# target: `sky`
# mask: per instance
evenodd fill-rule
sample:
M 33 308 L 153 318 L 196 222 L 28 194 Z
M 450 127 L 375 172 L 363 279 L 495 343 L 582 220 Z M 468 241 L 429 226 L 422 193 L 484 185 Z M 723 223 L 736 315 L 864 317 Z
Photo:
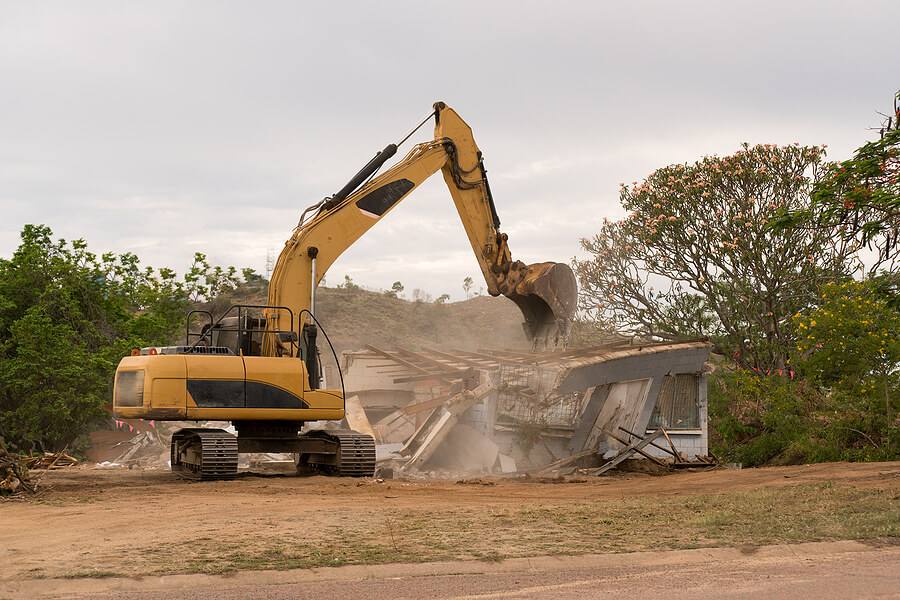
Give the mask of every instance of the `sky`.
M 620 219 L 619 184 L 642 180 L 657 168 L 735 152 L 742 143 L 827 144 L 829 159 L 842 160 L 870 138 L 900 85 L 895 36 L 900 10 L 898 1 L 597 1 L 315 2 L 0 2 L 0 257 L 11 257 L 24 224 L 46 224 L 58 238 L 87 240 L 91 252 L 134 252 L 145 265 L 187 270 L 195 252 L 203 252 L 213 264 L 266 270 L 267 253 L 279 253 L 303 209 L 338 191 L 380 148 L 403 137 L 440 99 L 470 124 L 484 158 L 497 208 L 514 257 L 526 263 L 586 258 L 578 239 L 596 234 L 604 218 Z M 463 279 L 470 275 L 481 288 L 480 271 L 440 174 L 418 188 L 336 262 L 326 276 L 326 285 L 335 286 L 347 277 L 370 289 L 389 289 L 394 281 L 434 296 L 464 299 Z M 433 136 L 428 123 L 397 154 Z

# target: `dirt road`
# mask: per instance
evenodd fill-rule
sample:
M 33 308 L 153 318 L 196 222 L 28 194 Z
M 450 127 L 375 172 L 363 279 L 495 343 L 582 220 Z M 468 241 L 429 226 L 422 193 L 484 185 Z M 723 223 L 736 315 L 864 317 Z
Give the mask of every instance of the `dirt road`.
M 814 597 L 820 600 L 851 598 L 900 598 L 900 546 L 881 547 L 849 541 L 763 547 L 750 552 L 727 548 L 558 558 L 538 557 L 491 563 L 460 562 L 315 569 L 307 570 L 242 572 L 229 577 L 201 575 L 95 580 L 33 580 L 5 586 L 12 598 L 77 598 L 84 600 L 177 600 L 188 597 L 198 600 L 342 600 L 348 598 L 366 598 L 370 600 L 421 599 L 467 600 L 546 598 L 561 600 L 591 598 L 639 599 L 654 598 L 702 600 L 717 598 L 785 598 Z
M 246 570 L 475 559 L 489 564 L 516 557 L 623 552 L 727 546 L 750 548 L 765 544 L 862 537 L 896 540 L 900 531 L 900 463 L 836 464 L 731 471 L 684 472 L 658 477 L 635 473 L 563 482 L 530 478 L 453 481 L 385 481 L 245 475 L 232 482 L 192 483 L 163 471 L 104 470 L 81 467 L 47 473 L 39 497 L 0 502 L 0 593 L 3 583 L 62 577 L 80 580 L 119 576 L 153 576 L 180 573 L 226 573 Z

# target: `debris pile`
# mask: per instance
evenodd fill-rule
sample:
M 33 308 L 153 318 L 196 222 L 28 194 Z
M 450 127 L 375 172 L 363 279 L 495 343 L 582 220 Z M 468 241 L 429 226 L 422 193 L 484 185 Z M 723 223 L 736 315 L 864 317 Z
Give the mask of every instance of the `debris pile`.
M 665 470 L 715 465 L 706 448 L 706 373 L 703 368 L 711 346 L 704 342 L 634 345 L 622 342 L 585 350 L 538 353 L 510 350 L 442 351 L 426 348 L 416 352 L 400 347 L 391 352 L 368 345 L 365 351 L 344 353 L 344 378 L 347 391 L 347 419 L 351 429 L 371 433 L 376 440 L 378 473 L 383 476 L 457 475 L 461 472 L 483 474 L 522 472 L 542 475 L 601 474 L 635 457 Z
M 34 492 L 35 488 L 29 479 L 27 470 L 21 457 L 9 453 L 4 444 L 0 440 L 0 494 L 12 494 L 24 491 Z
M 47 471 L 68 468 L 79 464 L 79 460 L 66 453 L 67 448 L 62 451 L 53 453 L 47 451 L 38 456 L 23 456 L 10 453 L 1 440 L 0 442 L 0 494 L 16 494 L 25 491 L 33 493 L 37 491 L 37 483 Z M 43 471 L 34 478 L 30 478 L 30 471 Z
M 31 470 L 43 469 L 52 470 L 60 469 L 70 467 L 80 463 L 77 459 L 63 452 L 54 453 L 46 452 L 41 456 L 26 457 L 23 461 L 26 467 Z
M 164 424 L 141 420 L 128 420 L 126 421 L 117 421 L 115 430 L 96 431 L 91 433 L 92 446 L 87 452 L 88 458 L 102 467 L 153 468 L 167 468 L 170 457 L 169 443 L 172 431 L 188 424 L 177 425 L 173 422 Z

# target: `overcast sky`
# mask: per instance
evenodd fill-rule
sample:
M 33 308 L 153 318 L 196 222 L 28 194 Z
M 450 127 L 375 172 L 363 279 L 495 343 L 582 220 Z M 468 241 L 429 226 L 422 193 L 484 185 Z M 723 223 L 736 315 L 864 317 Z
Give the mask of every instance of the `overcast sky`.
M 186 270 L 195 251 L 205 252 L 213 263 L 265 270 L 267 250 L 279 251 L 304 208 L 337 191 L 376 151 L 405 134 L 441 99 L 470 124 L 484 156 L 501 221 L 515 258 L 528 262 L 581 258 L 578 239 L 596 233 L 603 218 L 619 218 L 618 184 L 642 179 L 661 166 L 737 151 L 741 142 L 828 144 L 829 159 L 845 159 L 872 134 L 900 85 L 896 35 L 900 1 L 725 1 L 545 2 L 507 1 L 405 2 L 0 2 L 0 257 L 12 255 L 24 223 L 46 223 L 57 237 L 86 239 L 92 251 L 136 252 L 144 264 Z M 480 283 L 480 272 L 441 176 L 435 175 L 345 254 L 327 274 L 326 285 L 336 285 L 348 274 L 358 283 L 377 289 L 399 280 L 407 287 L 461 299 L 466 275 Z M 413 140 L 431 139 L 430 123 Z

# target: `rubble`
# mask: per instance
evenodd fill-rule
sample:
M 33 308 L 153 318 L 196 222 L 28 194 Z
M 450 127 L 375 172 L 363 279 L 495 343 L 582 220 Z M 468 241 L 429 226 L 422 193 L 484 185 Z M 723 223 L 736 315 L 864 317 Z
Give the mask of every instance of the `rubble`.
M 41 456 L 26 457 L 23 461 L 26 467 L 30 470 L 46 469 L 51 470 L 70 467 L 79 464 L 79 460 L 63 452 L 54 453 L 46 452 Z
M 368 345 L 365 351 L 344 354 L 345 382 L 354 420 L 366 415 L 379 448 L 391 444 L 391 451 L 378 454 L 379 473 L 389 470 L 396 476 L 433 475 L 460 472 L 491 475 L 527 472 L 546 475 L 604 472 L 636 456 L 666 470 L 681 467 L 702 467 L 717 464 L 706 455 L 705 374 L 703 366 L 711 348 L 707 342 L 636 344 L 618 342 L 595 348 L 574 351 L 537 353 L 513 350 L 443 351 L 425 348 L 417 353 L 400 347 L 391 352 Z
M 88 459 L 102 467 L 143 468 L 168 468 L 170 457 L 169 442 L 172 432 L 184 426 L 191 426 L 186 423 L 172 422 L 164 424 L 141 420 L 117 421 L 117 429 L 91 432 L 92 447 L 87 450 Z
M 14 494 L 24 491 L 35 492 L 35 487 L 29 480 L 27 468 L 25 467 L 21 457 L 9 453 L 2 441 L 0 441 L 0 494 Z

